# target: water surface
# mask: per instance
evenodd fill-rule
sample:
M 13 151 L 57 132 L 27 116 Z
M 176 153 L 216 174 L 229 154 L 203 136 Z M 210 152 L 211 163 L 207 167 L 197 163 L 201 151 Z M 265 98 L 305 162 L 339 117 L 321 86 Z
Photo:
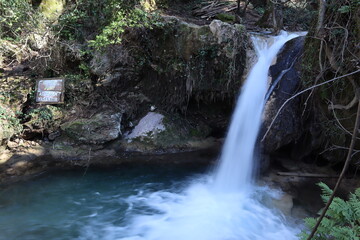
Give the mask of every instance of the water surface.
M 129 200 L 130 196 L 141 197 L 153 192 L 164 191 L 181 192 L 193 178 L 201 175 L 204 171 L 203 167 L 163 166 L 149 166 L 137 167 L 130 167 L 108 170 L 110 169 L 97 170 L 89 169 L 84 176 L 84 170 L 74 171 L 62 171 L 50 173 L 29 181 L 15 184 L 0 188 L 0 240 L 7 240 L 18 239 L 24 240 L 37 239 L 117 239 L 125 232 L 118 228 L 127 226 L 130 216 L 140 212 L 144 214 L 150 214 L 156 211 L 138 202 L 136 206 Z

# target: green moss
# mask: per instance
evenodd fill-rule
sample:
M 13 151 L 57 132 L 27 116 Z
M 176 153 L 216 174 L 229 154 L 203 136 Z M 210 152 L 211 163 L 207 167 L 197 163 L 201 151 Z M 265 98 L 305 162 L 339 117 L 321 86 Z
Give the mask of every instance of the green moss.
M 224 13 L 220 13 L 215 16 L 216 18 L 217 19 L 218 19 L 224 22 L 230 22 L 228 23 L 235 22 L 235 16 L 230 14 Z

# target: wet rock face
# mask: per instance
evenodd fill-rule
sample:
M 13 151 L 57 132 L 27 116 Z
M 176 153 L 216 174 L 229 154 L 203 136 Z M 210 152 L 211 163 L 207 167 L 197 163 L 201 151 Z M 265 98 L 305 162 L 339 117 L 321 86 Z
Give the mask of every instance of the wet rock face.
M 117 113 L 103 112 L 99 113 L 92 117 L 87 119 L 79 119 L 67 122 L 60 126 L 65 135 L 76 141 L 80 143 L 95 144 L 102 144 L 118 138 L 121 134 L 121 123 L 122 113 Z
M 246 63 L 246 49 L 248 45 L 248 38 L 245 28 L 239 24 L 232 25 L 215 19 L 210 25 L 201 26 L 181 21 L 174 17 L 164 17 L 164 27 L 159 27 L 149 30 L 129 32 L 126 36 L 127 42 L 119 46 L 110 46 L 105 51 L 96 53 L 91 61 L 91 73 L 100 77 L 99 84 L 122 90 L 133 87 L 138 89 L 154 103 L 167 111 L 172 110 L 185 112 L 191 97 L 211 102 L 228 98 L 234 98 L 237 94 L 242 82 L 242 77 Z
M 245 49 L 248 43 L 247 35 L 242 25 L 231 25 L 215 19 L 210 25 L 200 26 L 183 22 L 175 18 L 168 18 L 168 26 L 162 29 L 157 29 L 149 33 L 150 38 L 148 51 L 151 53 L 150 64 L 143 69 L 141 76 L 145 94 L 158 105 L 162 105 L 168 110 L 175 110 L 186 111 L 188 102 L 190 98 L 200 99 L 209 103 L 226 98 L 232 98 L 236 96 L 241 85 L 241 77 L 243 74 L 246 63 L 246 53 Z
M 273 84 L 280 78 L 279 82 L 270 96 L 268 101 L 265 106 L 263 127 L 260 135 L 260 139 L 269 127 L 273 119 L 284 102 L 301 88 L 301 83 L 300 72 L 298 68 L 300 62 L 300 58 L 303 51 L 304 37 L 299 37 L 287 42 L 278 55 L 275 64 L 270 67 L 271 84 Z M 303 135 L 300 104 L 300 98 L 296 98 L 287 104 L 276 119 L 263 143 L 264 153 L 272 153 L 282 147 L 295 141 Z

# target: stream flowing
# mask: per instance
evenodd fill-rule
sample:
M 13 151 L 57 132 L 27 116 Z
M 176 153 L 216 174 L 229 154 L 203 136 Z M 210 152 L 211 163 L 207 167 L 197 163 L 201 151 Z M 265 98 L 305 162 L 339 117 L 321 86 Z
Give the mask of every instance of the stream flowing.
M 50 176 L 0 190 L 0 239 L 46 239 L 113 240 L 118 239 L 129 240 L 296 240 L 299 229 L 277 209 L 271 203 L 271 199 L 279 197 L 280 193 L 265 186 L 258 186 L 253 183 L 253 174 L 254 150 L 260 127 L 265 95 L 268 88 L 268 70 L 277 53 L 286 42 L 299 35 L 282 32 L 279 36 L 266 40 L 259 37 L 252 37 L 258 58 L 242 88 L 217 168 L 208 174 L 202 171 L 185 173 L 180 169 L 165 169 L 160 167 L 150 172 L 136 172 L 131 175 L 133 170 L 119 171 L 113 176 L 108 173 L 95 173 L 90 170 L 86 177 L 69 175 L 66 179 L 59 175 Z

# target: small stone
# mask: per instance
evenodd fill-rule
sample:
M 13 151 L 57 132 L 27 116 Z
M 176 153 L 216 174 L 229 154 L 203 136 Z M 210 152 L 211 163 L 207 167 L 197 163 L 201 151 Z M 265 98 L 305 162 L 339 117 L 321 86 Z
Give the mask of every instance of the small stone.
M 291 195 L 287 194 L 283 194 L 280 198 L 276 199 L 273 199 L 273 203 L 275 207 L 279 209 L 284 215 L 289 216 L 291 215 L 291 211 L 293 207 L 293 199 Z
M 48 139 L 51 141 L 55 140 L 57 137 L 61 136 L 61 135 L 60 131 L 57 131 L 53 132 L 48 135 Z
M 150 109 L 152 111 L 156 110 L 156 107 L 155 106 L 151 106 Z
M 10 175 L 14 175 L 15 174 L 15 170 L 12 168 L 10 168 L 6 170 L 6 173 Z
M 12 141 L 8 141 L 7 146 L 11 149 L 18 147 L 18 143 Z

